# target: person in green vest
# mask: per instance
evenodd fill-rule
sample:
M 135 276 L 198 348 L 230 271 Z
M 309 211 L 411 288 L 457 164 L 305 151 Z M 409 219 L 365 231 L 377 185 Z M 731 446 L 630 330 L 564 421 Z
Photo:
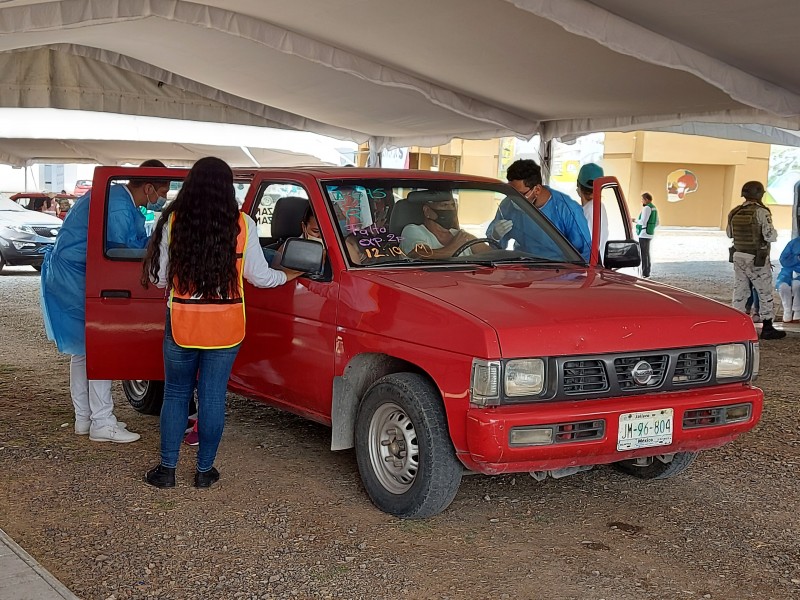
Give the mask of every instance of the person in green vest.
M 733 308 L 744 312 L 746 303 L 750 295 L 750 283 L 757 293 L 759 302 L 759 315 L 763 324 L 760 339 L 782 339 L 787 333 L 773 328 L 774 309 L 772 271 L 772 266 L 769 259 L 770 253 L 770 243 L 777 241 L 778 234 L 772 223 L 770 210 L 763 204 L 762 199 L 765 193 L 764 185 L 758 181 L 749 181 L 743 185 L 741 195 L 745 200 L 743 204 L 733 209 L 728 216 L 726 231 L 728 236 L 734 240 L 730 259 L 734 267 L 734 277 Z
M 641 251 L 642 265 L 642 278 L 649 278 L 651 269 L 650 247 L 650 243 L 654 235 L 656 227 L 659 225 L 658 213 L 650 193 L 646 192 L 642 194 L 642 211 L 634 222 L 636 225 L 636 233 L 638 237 Z

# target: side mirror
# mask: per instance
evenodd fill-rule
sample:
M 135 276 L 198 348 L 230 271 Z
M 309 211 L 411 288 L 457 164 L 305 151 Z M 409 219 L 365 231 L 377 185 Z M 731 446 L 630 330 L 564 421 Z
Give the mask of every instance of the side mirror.
M 321 243 L 300 238 L 290 238 L 285 242 L 280 265 L 288 269 L 308 273 L 320 272 L 323 268 L 324 248 Z
M 606 268 L 612 269 L 632 267 L 638 267 L 641 262 L 640 251 L 638 242 L 631 240 L 626 240 L 622 241 L 608 241 L 606 246 L 603 264 Z

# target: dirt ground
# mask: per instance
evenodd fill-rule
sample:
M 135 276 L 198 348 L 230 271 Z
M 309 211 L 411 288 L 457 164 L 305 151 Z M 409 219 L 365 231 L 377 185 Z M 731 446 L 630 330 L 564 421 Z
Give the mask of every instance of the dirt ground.
M 763 342 L 760 384 L 767 396 L 763 420 L 756 430 L 721 449 L 706 452 L 681 476 L 663 482 L 640 482 L 604 467 L 563 479 L 538 483 L 527 474 L 497 477 L 466 476 L 454 503 L 441 516 L 424 521 L 401 521 L 374 509 L 360 484 L 353 451 L 331 453 L 328 429 L 232 395 L 227 424 L 217 463 L 223 478 L 217 487 L 200 491 L 191 487 L 194 449 L 184 447 L 175 490 L 155 490 L 141 481 L 145 470 L 157 461 L 158 419 L 133 412 L 116 387 L 117 413 L 143 440 L 128 445 L 98 444 L 73 434 L 67 362 L 44 337 L 39 315 L 39 275 L 30 268 L 7 268 L 0 276 L 0 526 L 82 599 L 393 598 L 458 599 L 771 599 L 800 598 L 800 527 L 797 476 L 800 465 L 800 420 L 797 403 L 799 333 L 792 333 L 784 340 Z M 653 246 L 653 278 L 729 302 L 732 277 L 719 232 L 664 232 Z

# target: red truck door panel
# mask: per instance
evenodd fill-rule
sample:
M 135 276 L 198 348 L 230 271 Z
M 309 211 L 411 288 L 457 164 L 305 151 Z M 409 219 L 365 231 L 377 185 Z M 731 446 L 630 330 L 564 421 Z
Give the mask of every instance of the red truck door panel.
M 329 423 L 336 330 L 336 315 L 339 284 L 337 273 L 341 268 L 341 259 L 336 253 L 334 232 L 324 204 L 315 181 L 311 178 L 306 182 L 271 177 L 254 181 L 251 187 L 257 191 L 246 202 L 243 209 L 256 220 L 262 242 L 270 238 L 272 210 L 278 198 L 284 196 L 310 197 L 333 268 L 333 280 L 317 281 L 302 277 L 277 288 L 261 289 L 246 284 L 247 332 L 231 376 L 232 385 L 253 396 L 262 397 L 319 421 Z
M 144 250 L 105 248 L 106 212 L 111 181 L 125 182 L 134 172 L 137 176 L 157 176 L 165 179 L 182 180 L 188 172 L 184 169 L 134 169 L 123 167 L 98 167 L 95 171 L 92 189 L 87 250 L 86 295 L 86 330 L 87 374 L 90 379 L 144 379 L 163 380 L 162 344 L 165 319 L 166 301 L 164 290 L 153 285 L 146 289 L 140 283 Z

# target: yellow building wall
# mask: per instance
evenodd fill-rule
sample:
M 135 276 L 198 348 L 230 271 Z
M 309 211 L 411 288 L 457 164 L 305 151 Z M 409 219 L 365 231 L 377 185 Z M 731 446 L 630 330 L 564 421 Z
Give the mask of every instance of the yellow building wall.
M 759 180 L 766 184 L 769 166 L 770 146 L 766 144 L 657 132 L 638 131 L 625 133 L 611 132 L 605 134 L 603 165 L 606 174 L 616 176 L 622 186 L 631 214 L 637 215 L 641 208 L 641 192 L 650 191 L 658 208 L 661 224 L 668 226 L 688 226 L 724 228 L 729 211 L 743 201 L 740 195 L 742 185 L 749 180 Z M 500 164 L 501 140 L 455 140 L 445 145 L 433 148 L 411 147 L 410 154 L 411 167 L 429 170 L 436 164 L 439 170 L 497 178 Z M 677 169 L 690 169 L 698 178 L 698 189 L 679 202 L 668 202 L 666 186 L 668 174 Z M 791 228 L 791 206 L 770 205 L 774 223 L 778 229 Z
M 766 184 L 769 166 L 770 146 L 766 144 L 657 132 L 638 131 L 626 133 L 605 133 L 603 164 L 606 174 L 615 176 L 620 180 L 632 214 L 639 214 L 641 192 L 648 191 L 653 195 L 662 225 L 710 227 L 725 228 L 727 216 L 731 209 L 741 203 L 740 191 L 743 184 L 751 180 L 758 180 Z M 698 188 L 696 192 L 687 194 L 681 202 L 667 202 L 666 182 L 668 174 L 677 169 L 688 169 L 698 177 Z M 770 205 L 774 223 L 778 229 L 791 228 L 791 207 Z

